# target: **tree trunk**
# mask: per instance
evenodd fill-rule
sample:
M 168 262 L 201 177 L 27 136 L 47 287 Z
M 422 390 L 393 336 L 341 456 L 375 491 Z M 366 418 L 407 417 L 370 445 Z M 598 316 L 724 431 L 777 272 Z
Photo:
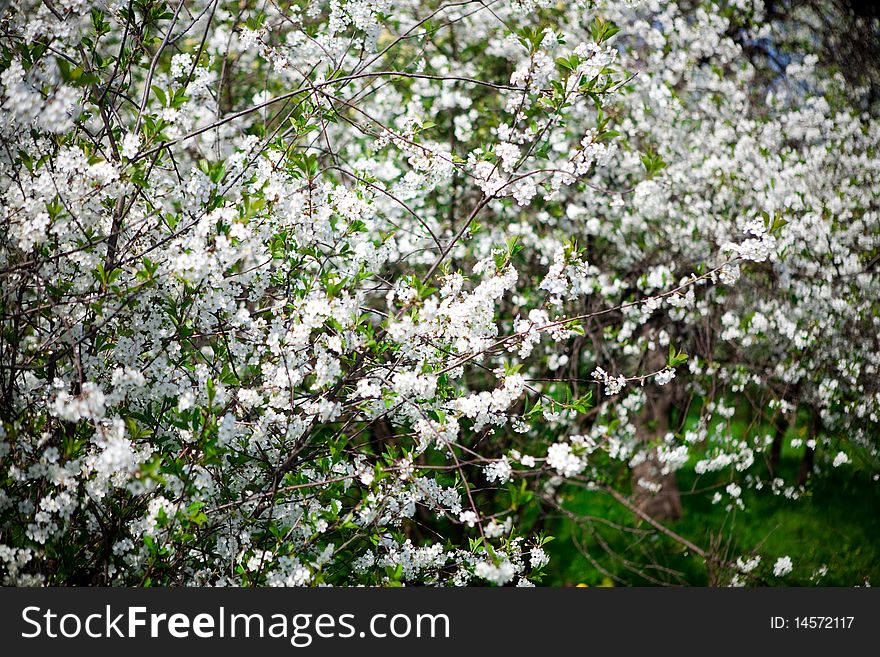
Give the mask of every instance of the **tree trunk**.
M 791 418 L 786 414 L 779 414 L 775 420 L 775 431 L 768 466 L 769 474 L 771 479 L 774 477 L 779 467 L 781 456 L 781 452 L 784 436 L 790 426 Z
M 798 486 L 804 485 L 812 473 L 814 465 L 815 450 L 807 446 L 801 465 L 797 481 Z M 814 411 L 812 418 L 812 438 L 818 443 L 819 436 L 822 430 L 822 422 L 818 411 Z
M 812 473 L 814 462 L 814 449 L 807 447 L 802 461 L 797 481 L 797 485 L 800 486 L 804 485 Z
M 632 479 L 635 502 L 639 509 L 657 520 L 676 520 L 682 516 L 682 506 L 674 472 L 662 473 L 663 465 L 657 457 L 656 448 L 648 448 L 647 459 L 633 468 Z M 639 440 L 647 445 L 663 439 L 669 430 L 669 423 L 674 393 L 673 383 L 662 387 L 651 384 L 645 384 L 646 404 L 635 419 L 635 423 Z M 660 370 L 665 362 L 662 352 L 658 350 L 649 354 L 646 365 L 652 371 Z M 644 487 L 640 482 L 648 484 L 648 488 Z M 659 486 L 659 491 L 650 490 Z

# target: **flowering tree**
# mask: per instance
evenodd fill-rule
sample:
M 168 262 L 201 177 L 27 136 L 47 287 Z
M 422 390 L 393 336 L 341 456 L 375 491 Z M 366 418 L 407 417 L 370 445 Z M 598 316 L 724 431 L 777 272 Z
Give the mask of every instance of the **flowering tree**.
M 729 422 L 738 405 L 782 427 L 802 410 L 815 416 L 809 451 L 838 465 L 875 467 L 878 406 L 878 128 L 862 93 L 821 65 L 782 24 L 764 23 L 761 2 L 722 3 L 493 1 L 196 2 L 49 0 L 9 4 L 0 37 L 2 172 L 0 435 L 0 567 L 8 584 L 532 584 L 549 561 L 537 513 L 563 511 L 559 491 L 571 486 L 604 492 L 668 539 L 684 542 L 721 582 L 742 582 L 760 572 L 755 554 L 733 559 L 684 540 L 662 522 L 681 513 L 673 473 L 686 464 L 728 477 L 719 488 L 735 507 L 746 485 L 798 498 L 805 482 L 786 482 L 761 470 L 761 459 L 772 460 L 774 435 L 736 435 Z M 696 424 L 673 411 L 699 399 Z M 779 559 L 774 575 L 785 576 L 793 563 Z M 756 43 L 766 57 L 742 57 Z M 792 60 L 779 71 L 777 49 Z

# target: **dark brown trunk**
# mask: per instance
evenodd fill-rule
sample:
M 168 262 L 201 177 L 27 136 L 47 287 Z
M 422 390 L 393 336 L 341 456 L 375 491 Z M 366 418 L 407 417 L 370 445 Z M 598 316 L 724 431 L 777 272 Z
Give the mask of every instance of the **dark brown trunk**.
M 371 443 L 376 455 L 380 455 L 384 454 L 386 447 L 394 441 L 395 433 L 389 422 L 381 418 L 376 420 L 372 423 L 371 434 Z
M 812 473 L 814 462 L 814 449 L 807 447 L 804 456 L 802 460 L 797 482 L 798 486 L 804 485 Z
M 768 467 L 770 477 L 773 478 L 778 470 L 781 458 L 781 452 L 784 436 L 788 429 L 790 424 L 790 418 L 784 415 L 779 415 L 775 421 L 775 432 L 772 445 Z
M 796 485 L 801 486 L 806 483 L 813 471 L 815 454 L 815 450 L 808 446 L 802 460 Z M 822 430 L 822 422 L 818 411 L 814 411 L 812 417 L 812 426 L 811 437 L 817 444 Z
M 633 468 L 632 479 L 635 502 L 639 509 L 657 520 L 676 520 L 682 516 L 682 506 L 674 472 L 663 473 L 663 465 L 657 457 L 656 447 L 649 447 L 647 453 L 647 459 Z M 646 404 L 635 419 L 639 440 L 646 445 L 655 444 L 668 433 L 674 392 L 673 383 L 666 386 L 646 385 Z M 649 355 L 646 366 L 654 370 L 659 370 L 665 362 L 663 354 L 658 351 Z M 655 492 L 640 485 L 640 480 L 652 487 L 660 486 L 660 490 Z

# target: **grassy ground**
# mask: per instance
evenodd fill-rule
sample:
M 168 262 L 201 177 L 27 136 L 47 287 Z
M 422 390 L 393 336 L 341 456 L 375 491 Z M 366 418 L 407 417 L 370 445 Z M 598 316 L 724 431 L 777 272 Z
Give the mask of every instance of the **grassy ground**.
M 854 585 L 866 583 L 880 584 L 880 495 L 870 473 L 846 466 L 824 472 L 807 483 L 807 497 L 792 501 L 765 488 L 761 491 L 743 490 L 744 509 L 726 510 L 726 503 L 711 504 L 711 493 L 691 493 L 720 482 L 704 476 L 698 477 L 690 466 L 677 472 L 684 513 L 682 519 L 667 525 L 673 530 L 703 549 L 715 544 L 728 549 L 729 558 L 755 553 L 762 556 L 755 583 L 769 585 Z M 570 519 L 556 518 L 547 525 L 548 532 L 557 538 L 546 547 L 552 558 L 545 584 L 560 586 L 583 584 L 590 586 L 672 584 L 708 585 L 710 577 L 702 560 L 670 539 L 641 531 L 650 527 L 602 492 L 574 491 L 568 498 L 564 507 L 581 517 L 588 516 L 598 519 L 588 523 L 573 523 Z M 787 481 L 794 481 L 800 462 L 800 454 L 788 448 L 783 453 L 780 472 Z M 772 565 L 779 556 L 789 555 L 795 565 L 791 574 L 780 580 L 772 575 Z M 818 578 L 815 574 L 825 565 L 828 574 Z M 626 530 L 608 526 L 608 522 L 622 525 Z

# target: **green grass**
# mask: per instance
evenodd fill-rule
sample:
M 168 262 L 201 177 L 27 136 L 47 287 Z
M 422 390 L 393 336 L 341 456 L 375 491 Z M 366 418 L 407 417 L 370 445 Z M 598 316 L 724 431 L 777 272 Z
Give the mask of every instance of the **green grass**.
M 666 523 L 670 529 L 704 549 L 716 543 L 731 559 L 752 553 L 762 555 L 761 565 L 755 572 L 757 585 L 804 585 L 847 586 L 863 584 L 866 580 L 880 585 L 880 495 L 870 473 L 847 466 L 827 471 L 807 482 L 807 495 L 795 501 L 775 494 L 767 487 L 760 491 L 743 488 L 744 510 L 726 511 L 726 500 L 713 506 L 710 492 L 690 493 L 697 490 L 726 481 L 694 474 L 692 464 L 677 473 L 684 512 L 680 521 Z M 552 558 L 544 583 L 559 586 L 585 584 L 590 586 L 613 585 L 649 585 L 661 583 L 708 585 L 710 576 L 702 559 L 655 531 L 637 533 L 652 529 L 605 493 L 574 490 L 563 506 L 578 516 L 588 516 L 616 523 L 637 532 L 633 533 L 606 526 L 599 519 L 588 523 L 576 523 L 558 516 L 546 525 L 548 532 L 557 538 L 546 547 Z M 787 482 L 794 481 L 800 462 L 800 453 L 786 448 L 779 471 Z M 772 566 L 777 558 L 789 554 L 795 566 L 791 574 L 781 579 L 772 576 Z M 814 581 L 813 576 L 823 564 L 828 570 L 825 576 Z M 592 563 L 580 550 L 586 551 L 597 563 Z

